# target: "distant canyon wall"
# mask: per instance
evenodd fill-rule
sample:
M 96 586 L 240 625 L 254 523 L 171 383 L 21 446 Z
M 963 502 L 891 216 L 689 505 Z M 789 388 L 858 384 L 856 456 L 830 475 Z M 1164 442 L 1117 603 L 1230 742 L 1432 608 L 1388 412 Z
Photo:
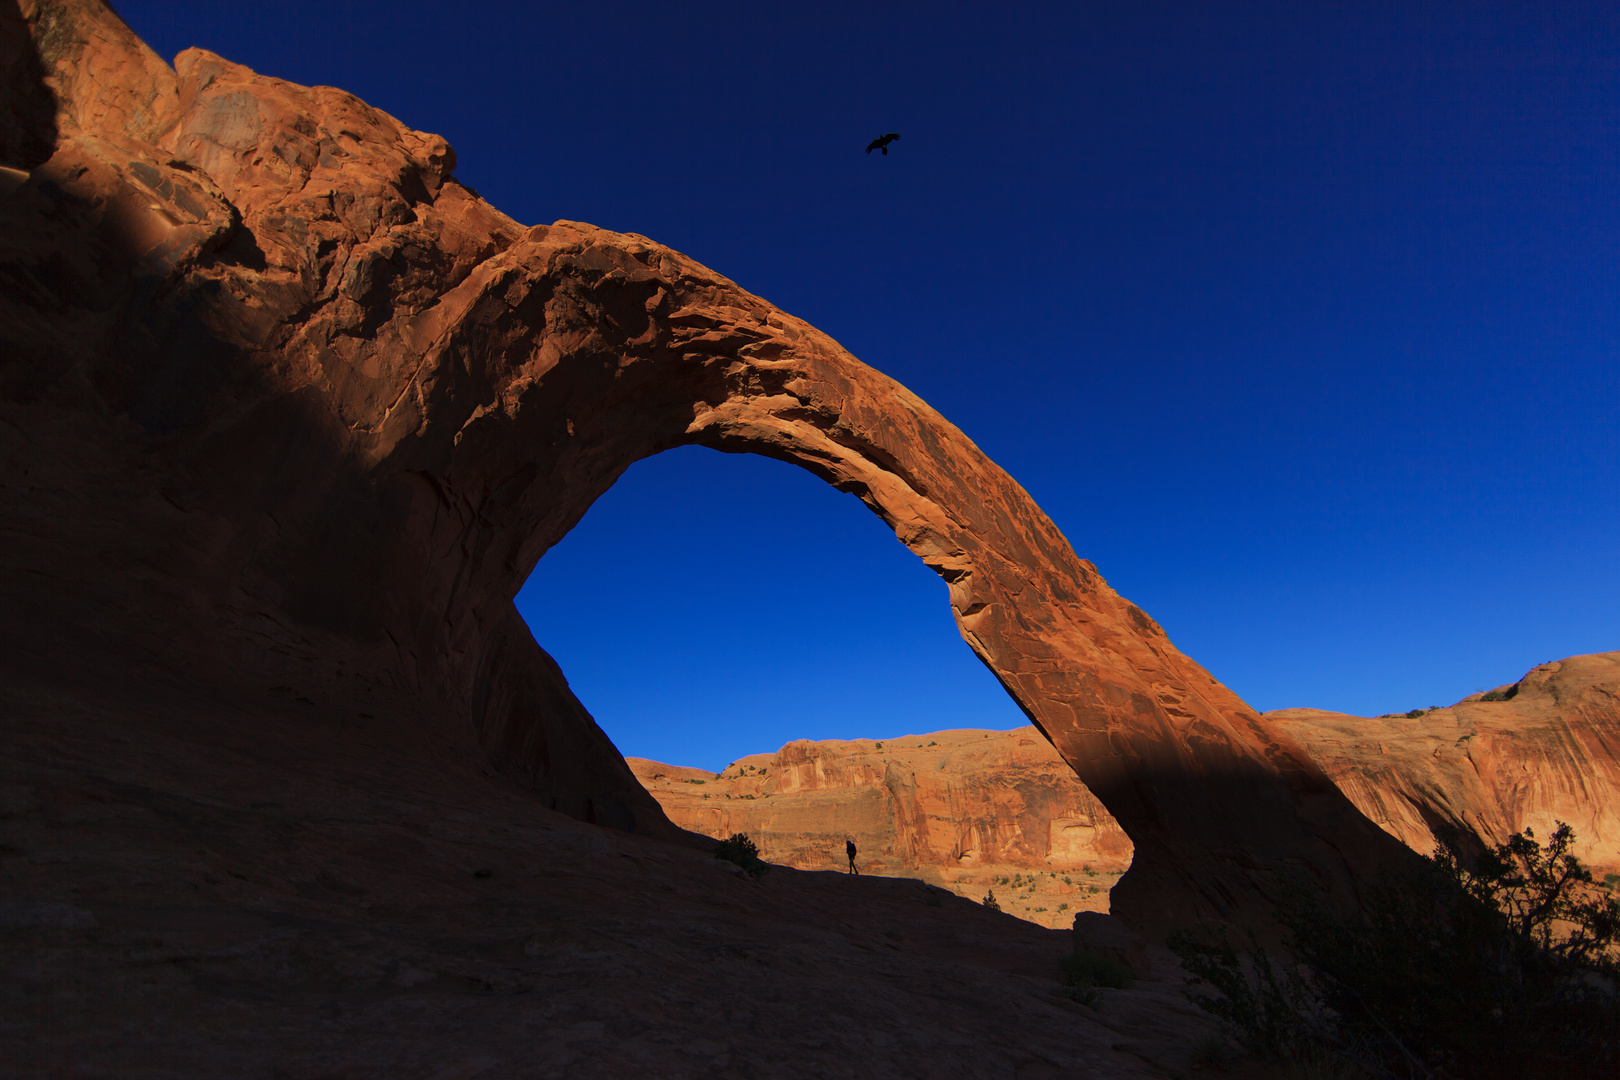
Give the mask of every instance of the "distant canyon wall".
M 1047 926 L 1067 926 L 1077 910 L 1107 910 L 1108 891 L 1130 864 L 1133 845 L 1119 825 L 1035 727 L 1011 731 L 955 730 L 890 740 L 794 741 L 775 753 L 744 757 L 717 774 L 630 757 L 631 768 L 679 826 L 720 839 L 740 831 L 757 840 L 766 859 L 803 869 L 846 870 L 845 839 L 856 841 L 862 873 L 919 877 L 978 901 L 994 888 L 1004 909 Z
M 1118 824 L 1035 728 L 1010 731 L 954 730 L 884 741 L 794 741 L 775 753 L 743 757 L 719 775 L 630 757 L 630 767 L 680 825 L 719 838 L 739 831 L 770 838 L 769 857 L 797 867 L 843 869 L 845 837 L 854 838 L 863 853 L 862 864 L 875 869 L 991 865 L 1030 869 L 1077 868 L 1087 863 L 1129 864 L 1133 845 Z
M 923 877 L 977 900 L 1004 879 L 1018 878 L 1023 889 L 1002 887 L 998 899 L 1015 913 L 1049 925 L 1063 925 L 1076 909 L 1107 910 L 1105 889 L 1129 866 L 1134 848 L 1125 832 L 1035 727 L 1010 731 L 954 730 L 888 740 L 794 741 L 776 753 L 743 757 L 719 774 L 631 757 L 631 768 L 678 826 L 718 838 L 744 831 L 757 841 L 767 859 L 803 869 L 845 869 L 844 840 L 855 839 L 866 872 Z M 1620 871 L 1620 652 L 1572 657 L 1540 666 L 1485 700 L 1481 694 L 1414 716 L 1359 717 L 1310 709 L 1288 709 L 1265 714 L 1302 746 L 1364 814 L 1414 850 L 1427 855 L 1446 826 L 1495 844 L 1528 825 L 1543 839 L 1563 820 L 1576 831 L 1576 853 L 1601 875 Z
M 1368 718 L 1310 709 L 1288 709 L 1266 713 L 1266 718 L 1295 737 L 1364 814 L 1415 850 L 1432 851 L 1437 829 L 1456 828 L 1492 844 L 1527 826 L 1544 840 L 1562 820 L 1575 830 L 1577 855 L 1602 873 L 1620 872 L 1620 651 L 1576 656 L 1539 665 L 1519 680 L 1489 693 L 1507 700 L 1486 700 L 1478 692 L 1447 708 L 1427 710 L 1419 718 L 1402 715 Z

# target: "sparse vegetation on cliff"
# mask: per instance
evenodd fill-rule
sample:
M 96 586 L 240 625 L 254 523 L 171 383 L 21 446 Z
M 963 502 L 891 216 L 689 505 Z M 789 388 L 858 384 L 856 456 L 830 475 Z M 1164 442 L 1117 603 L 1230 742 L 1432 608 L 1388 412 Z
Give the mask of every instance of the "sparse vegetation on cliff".
M 1319 1061 L 1328 1056 L 1371 1077 L 1466 1077 L 1613 1076 L 1620 1065 L 1620 901 L 1569 853 L 1574 831 L 1562 822 L 1543 847 L 1528 829 L 1468 860 L 1455 836 L 1410 871 L 1371 890 L 1361 916 L 1347 921 L 1318 904 L 1295 902 L 1281 912 L 1294 958 L 1278 962 L 1252 941 L 1242 957 L 1225 939 L 1181 934 L 1170 941 L 1189 973 L 1214 992 L 1193 999 L 1226 1023 L 1234 1037 L 1253 1053 L 1275 1061 Z

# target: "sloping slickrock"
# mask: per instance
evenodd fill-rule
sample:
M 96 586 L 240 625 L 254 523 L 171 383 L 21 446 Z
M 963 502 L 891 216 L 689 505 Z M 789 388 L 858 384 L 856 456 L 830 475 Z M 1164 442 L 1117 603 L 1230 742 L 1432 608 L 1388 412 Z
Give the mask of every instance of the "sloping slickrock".
M 5 739 L 0 775 L 0 1075 L 21 1080 L 81 1077 L 539 1080 L 1057 1077 L 1090 1080 L 1165 1080 L 1187 1076 L 1194 1050 L 1213 1028 L 1186 1000 L 1167 953 L 1164 977 L 1107 995 L 1099 1011 L 1061 997 L 1057 968 L 1072 936 L 989 910 L 916 881 L 775 869 L 758 883 L 706 852 L 587 824 L 536 806 L 530 792 L 429 753 L 398 754 L 383 722 L 355 724 L 353 702 L 336 695 L 308 705 L 230 684 L 176 688 L 180 673 L 142 662 L 111 663 L 73 683 L 9 673 L 0 683 Z M 199 741 L 195 732 L 219 728 L 230 734 Z
M 1108 911 L 1108 892 L 1131 862 L 1132 845 L 1126 834 L 1037 730 L 1027 727 L 1012 731 L 954 730 L 888 740 L 794 741 L 775 753 L 743 757 L 718 774 L 636 758 L 628 758 L 631 768 L 678 826 L 719 839 L 741 831 L 757 841 L 766 860 L 808 870 L 846 870 L 845 840 L 855 840 L 861 873 L 915 877 L 979 902 L 993 889 L 1002 910 L 1048 927 L 1068 928 L 1077 910 Z
M 1620 872 L 1620 652 L 1575 656 L 1538 666 L 1517 682 L 1493 691 L 1511 698 L 1486 702 L 1478 692 L 1447 708 L 1426 710 L 1418 718 L 1404 715 L 1367 718 L 1310 709 L 1286 709 L 1265 714 L 1267 719 L 1291 732 L 1367 816 L 1420 853 L 1433 851 L 1437 826 L 1458 829 L 1494 844 L 1528 825 L 1544 841 L 1562 820 L 1575 829 L 1575 853 L 1602 875 Z
M 27 0 L 5 17 L 3 164 L 22 179 L 0 204 L 2 513 L 14 539 L 3 548 L 9 662 L 62 674 L 112 653 L 174 658 L 193 671 L 243 673 L 313 704 L 355 685 L 371 688 L 388 740 L 491 769 L 530 788 L 539 803 L 590 821 L 674 837 L 676 832 L 517 621 L 511 599 L 541 556 L 635 460 L 687 442 L 783 458 L 858 496 L 945 580 L 962 635 L 1134 840 L 1135 862 L 1113 894 L 1116 914 L 1151 931 L 1215 915 L 1266 926 L 1271 872 L 1293 871 L 1348 902 L 1357 882 L 1407 852 L 1356 810 L 1292 740 L 1172 646 L 1160 626 L 1110 588 L 1015 482 L 929 406 L 816 331 L 711 270 L 646 238 L 568 222 L 524 229 L 455 181 L 451 147 L 334 88 L 292 86 L 195 49 L 164 66 L 99 0 Z

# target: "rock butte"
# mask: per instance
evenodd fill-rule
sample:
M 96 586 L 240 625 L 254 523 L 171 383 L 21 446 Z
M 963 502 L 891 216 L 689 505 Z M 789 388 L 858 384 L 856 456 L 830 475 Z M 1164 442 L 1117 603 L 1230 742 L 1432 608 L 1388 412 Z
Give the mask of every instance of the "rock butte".
M 1272 871 L 1300 873 L 1339 899 L 1406 851 L 1360 814 L 1293 740 L 1174 648 L 1154 621 L 1107 586 L 1015 482 L 929 406 L 813 329 L 712 271 L 646 238 L 565 222 L 525 229 L 455 182 L 452 148 L 337 89 L 295 87 L 193 48 L 166 66 L 98 0 L 30 0 L 5 9 L 4 203 L 6 460 L 19 484 L 6 488 L 8 595 L 13 624 L 34 628 L 20 653 L 36 668 L 122 651 L 182 657 L 192 671 L 250 673 L 313 704 L 342 688 L 369 687 L 384 740 L 412 742 L 524 783 L 542 804 L 597 823 L 672 837 L 677 834 L 518 619 L 511 600 L 534 564 L 635 460 L 688 442 L 790 460 L 861 499 L 944 579 L 962 635 L 1135 842 L 1135 862 L 1113 893 L 1114 912 L 1149 933 L 1212 916 L 1265 925 Z
M 769 860 L 802 869 L 844 869 L 843 839 L 856 839 L 865 873 L 917 877 L 978 901 L 993 887 L 1004 910 L 1044 926 L 1066 927 L 1077 910 L 1108 911 L 1107 889 L 1131 861 L 1132 842 L 1045 739 L 1028 727 L 1014 731 L 955 730 L 886 740 L 794 741 L 776 753 L 743 757 L 719 774 L 630 757 L 631 768 L 678 826 L 713 837 L 748 832 Z M 1579 656 L 1540 666 L 1495 693 L 1509 699 L 1483 702 L 1481 693 L 1421 715 L 1368 718 L 1308 709 L 1277 710 L 1264 715 L 1285 727 L 1364 813 L 1410 847 L 1426 855 L 1436 847 L 1435 828 L 1444 824 L 1494 844 L 1527 825 L 1545 839 L 1562 820 L 1576 831 L 1575 853 L 1602 878 L 1620 870 L 1620 652 Z

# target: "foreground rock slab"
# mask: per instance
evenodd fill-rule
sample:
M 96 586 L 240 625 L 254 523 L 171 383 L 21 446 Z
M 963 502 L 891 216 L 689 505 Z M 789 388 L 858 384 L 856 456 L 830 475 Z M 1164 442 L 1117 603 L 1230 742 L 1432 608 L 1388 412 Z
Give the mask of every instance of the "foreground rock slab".
M 1182 1075 L 1211 1028 L 1186 1002 L 1173 972 L 1085 1008 L 1061 996 L 1057 970 L 1070 936 L 991 911 L 916 881 L 774 869 L 759 883 L 706 853 L 583 823 L 540 808 L 520 786 L 446 768 L 433 755 L 378 752 L 379 728 L 245 686 L 213 686 L 173 695 L 173 674 L 144 668 L 103 673 L 145 705 L 110 708 L 99 676 L 80 693 L 14 676 L 0 684 L 6 740 L 0 759 L 0 971 L 0 1071 L 9 1077 L 457 1077 L 461 1078 L 936 1077 L 1159 1078 Z M 194 730 L 252 720 L 235 740 L 193 741 Z M 333 740 L 330 725 L 343 721 L 352 733 Z

